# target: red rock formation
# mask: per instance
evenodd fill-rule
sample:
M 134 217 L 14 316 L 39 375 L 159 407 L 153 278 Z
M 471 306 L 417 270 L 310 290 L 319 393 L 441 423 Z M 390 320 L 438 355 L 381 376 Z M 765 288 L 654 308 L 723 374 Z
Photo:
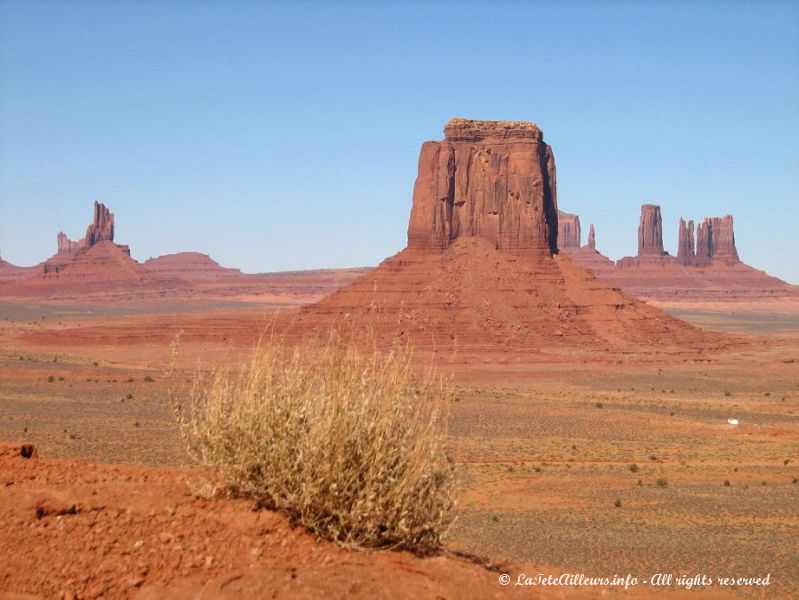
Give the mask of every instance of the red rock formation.
M 662 237 L 662 221 L 660 209 L 659 205 L 645 204 L 641 208 L 641 215 L 638 233 L 638 257 L 651 256 L 661 256 L 664 254 Z
M 549 256 L 557 251 L 557 228 L 556 175 L 552 150 L 544 141 L 540 130 L 534 123 L 479 121 L 452 119 L 445 125 L 445 140 L 427 142 L 422 146 L 408 232 L 408 244 L 411 249 L 446 249 L 458 237 L 482 237 L 494 244 L 498 250 Z
M 696 228 L 696 242 L 695 255 L 693 264 L 697 266 L 704 266 L 710 264 L 712 254 L 710 225 L 707 219 L 702 223 L 698 224 Z
M 592 250 L 596 249 L 595 235 L 595 231 L 593 223 L 590 226 L 589 230 L 587 246 Z
M 605 282 L 617 286 L 625 292 L 642 299 L 692 301 L 780 299 L 799 297 L 799 288 L 740 262 L 735 245 L 732 216 L 722 218 L 707 218 L 695 228 L 696 241 L 694 246 L 694 222 L 680 219 L 677 258 L 665 254 L 625 257 L 614 263 L 599 253 L 585 248 L 568 251 L 569 256 L 582 265 L 590 269 Z
M 382 344 L 395 339 L 411 341 L 417 348 L 456 349 L 460 358 L 474 352 L 483 360 L 492 353 L 521 352 L 524 357 L 547 348 L 598 350 L 634 348 L 660 352 L 669 347 L 680 353 L 715 344 L 718 338 L 671 317 L 608 286 L 570 259 L 571 251 L 596 252 L 586 248 L 569 248 L 555 255 L 557 223 L 554 159 L 538 128 L 531 124 L 455 120 L 447 124 L 445 141 L 423 143 L 409 227 L 408 247 L 343 289 L 304 309 L 287 327 L 289 335 L 326 337 L 332 326 L 350 325 L 369 329 Z
M 113 241 L 114 237 L 114 215 L 103 204 L 96 201 L 94 203 L 93 221 L 87 228 L 85 235 L 82 239 L 76 241 L 70 240 L 64 232 L 59 232 L 57 239 L 58 254 L 71 254 L 80 250 L 84 250 L 89 248 L 101 241 Z
M 679 229 L 677 259 L 680 264 L 685 265 L 694 264 L 695 260 L 694 226 L 694 222 L 690 219 L 687 223 L 681 216 L 679 224 Z
M 566 213 L 558 210 L 558 249 L 580 247 L 581 237 L 581 230 L 579 216 L 574 214 Z
M 714 217 L 704 220 L 710 224 L 710 242 L 711 256 L 714 262 L 716 261 L 731 265 L 740 262 L 735 243 L 733 219 L 732 215 L 727 215 L 723 217 Z

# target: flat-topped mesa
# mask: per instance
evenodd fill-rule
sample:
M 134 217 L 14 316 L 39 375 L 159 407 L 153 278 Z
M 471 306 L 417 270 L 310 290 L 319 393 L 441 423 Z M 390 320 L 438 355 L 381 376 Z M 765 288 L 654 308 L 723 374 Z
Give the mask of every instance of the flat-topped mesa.
M 595 231 L 593 223 L 590 224 L 588 237 L 587 246 L 592 250 L 596 250 Z
M 579 217 L 578 215 L 558 211 L 558 248 L 580 247 L 581 237 L 581 229 Z
M 681 217 L 679 222 L 678 241 L 677 259 L 680 264 L 685 265 L 691 265 L 695 263 L 695 258 L 694 223 L 692 220 L 686 221 Z
M 644 204 L 641 208 L 641 215 L 638 233 L 638 257 L 649 256 L 663 256 L 664 254 L 662 235 L 662 220 L 660 206 L 651 204 Z
M 551 257 L 557 250 L 558 223 L 556 193 L 556 173 L 552 148 L 545 143 L 540 129 L 534 123 L 453 119 L 445 125 L 445 140 L 424 142 L 421 149 L 408 230 L 408 246 L 413 249 L 440 250 L 447 248 L 457 237 L 470 236 L 489 239 L 498 250 Z
M 94 201 L 93 221 L 87 228 L 85 235 L 82 239 L 75 241 L 71 240 L 64 232 L 59 232 L 57 239 L 58 254 L 72 254 L 80 250 L 89 248 L 102 241 L 113 241 L 114 237 L 114 214 L 106 208 L 104 204 Z

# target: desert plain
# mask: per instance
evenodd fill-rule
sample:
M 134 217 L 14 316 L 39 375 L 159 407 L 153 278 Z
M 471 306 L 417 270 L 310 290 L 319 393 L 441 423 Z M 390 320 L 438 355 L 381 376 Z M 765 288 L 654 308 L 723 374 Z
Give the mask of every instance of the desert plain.
M 577 573 L 600 577 L 631 574 L 641 580 L 659 573 L 740 577 L 772 576 L 769 588 L 705 586 L 690 590 L 690 597 L 795 597 L 799 592 L 797 561 L 799 473 L 799 305 L 786 301 L 739 307 L 706 305 L 670 310 L 702 327 L 732 332 L 747 342 L 741 350 L 664 364 L 645 356 L 611 360 L 577 351 L 547 362 L 528 362 L 517 354 L 486 364 L 456 356 L 418 356 L 421 365 L 433 360 L 457 385 L 450 426 L 452 449 L 462 487 L 456 522 L 446 544 L 448 551 L 477 556 L 497 570 L 480 572 L 472 593 L 503 593 L 496 574 Z M 253 346 L 253 332 L 268 329 L 276 310 L 287 313 L 296 308 L 227 301 L 194 305 L 158 306 L 3 303 L 0 339 L 0 436 L 7 442 L 34 444 L 44 465 L 35 467 L 9 450 L 3 457 L 2 587 L 9 591 L 39 590 L 47 598 L 62 594 L 160 597 L 158 586 L 189 590 L 220 586 L 225 577 L 245 577 L 239 584 L 282 590 L 280 597 L 319 593 L 317 558 L 330 556 L 331 565 L 348 564 L 340 574 L 365 597 L 375 594 L 391 569 L 411 569 L 445 589 L 444 597 L 468 597 L 449 567 L 427 559 L 353 555 L 288 529 L 278 516 L 258 517 L 239 501 L 193 499 L 192 474 L 167 397 L 168 388 L 187 383 L 195 368 L 238 359 Z M 526 597 L 599 597 L 604 588 L 546 588 L 525 589 Z M 688 591 L 641 584 L 628 592 L 615 588 L 612 595 L 682 597 Z M 76 516 L 35 518 L 36 502 L 83 506 Z M 181 334 L 178 370 L 169 375 L 170 342 Z M 66 548 L 59 542 L 66 526 L 74 543 Z M 330 595 L 352 595 L 328 580 Z M 286 555 L 283 539 L 298 549 Z M 267 580 L 246 574 L 269 571 Z M 223 531 L 225 535 L 204 537 L 198 533 Z M 119 524 L 118 515 L 127 515 L 128 527 Z

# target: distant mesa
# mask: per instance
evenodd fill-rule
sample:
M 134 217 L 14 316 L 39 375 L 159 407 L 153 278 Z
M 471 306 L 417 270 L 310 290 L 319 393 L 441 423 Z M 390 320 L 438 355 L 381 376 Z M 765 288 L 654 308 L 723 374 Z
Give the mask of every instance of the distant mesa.
M 660 206 L 646 203 L 641 209 L 638 233 L 638 252 L 636 256 L 622 258 L 615 262 L 598 252 L 594 235 L 590 232 L 588 246 L 580 248 L 565 247 L 565 251 L 577 262 L 593 271 L 598 277 L 632 295 L 645 299 L 692 301 L 766 299 L 799 296 L 799 286 L 793 286 L 741 262 L 736 247 L 733 216 L 707 217 L 696 228 L 693 221 L 680 218 L 678 226 L 678 241 L 676 257 L 664 251 L 662 237 L 662 220 Z
M 566 216 L 567 229 L 559 226 L 554 153 L 534 123 L 454 119 L 445 124 L 445 139 L 422 144 L 409 222 L 407 247 L 347 286 L 315 304 L 304 307 L 291 325 L 293 333 L 325 335 L 332 325 L 342 321 L 369 328 L 379 339 L 410 340 L 418 347 L 481 354 L 548 351 L 605 349 L 689 352 L 718 345 L 725 338 L 700 330 L 622 293 L 597 279 L 590 271 L 576 264 L 564 253 L 558 254 L 559 237 L 568 236 L 568 243 L 580 245 L 578 219 Z

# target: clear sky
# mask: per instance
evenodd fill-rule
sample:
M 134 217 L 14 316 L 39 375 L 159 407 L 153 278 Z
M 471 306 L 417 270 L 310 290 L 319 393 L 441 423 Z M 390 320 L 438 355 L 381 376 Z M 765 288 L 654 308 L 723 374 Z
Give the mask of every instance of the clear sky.
M 424 140 L 440 138 L 448 117 L 537 121 L 556 154 L 560 209 L 580 214 L 585 238 L 590 221 L 596 224 L 598 249 L 613 258 L 635 253 L 640 204 L 661 204 L 666 250 L 676 253 L 677 219 L 734 214 L 739 253 L 747 263 L 799 284 L 799 8 L 798 2 L 309 2 L 49 2 L 0 0 L 0 255 L 14 264 L 33 265 L 54 253 L 59 229 L 76 239 L 84 234 L 96 198 L 116 212 L 118 242 L 129 244 L 136 259 L 195 249 L 248 272 L 375 264 L 404 246 L 419 147 Z

